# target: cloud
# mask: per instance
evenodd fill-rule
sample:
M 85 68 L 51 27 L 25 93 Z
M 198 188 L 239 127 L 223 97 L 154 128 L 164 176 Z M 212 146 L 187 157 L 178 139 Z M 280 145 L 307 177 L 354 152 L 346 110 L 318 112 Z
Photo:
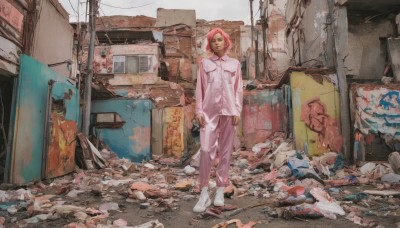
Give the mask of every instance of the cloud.
M 100 3 L 100 11 L 99 9 L 100 16 L 123 15 L 135 16 L 138 15 L 143 15 L 156 18 L 157 8 L 174 9 L 195 9 L 197 19 L 214 20 L 218 20 L 222 19 L 230 21 L 243 21 L 247 24 L 250 24 L 250 7 L 249 0 L 101 0 Z M 81 3 L 78 8 L 78 0 L 58 0 L 70 14 L 70 21 L 73 22 L 77 21 L 77 13 L 72 9 L 71 4 L 74 8 L 76 12 L 79 7 L 80 20 L 84 22 L 85 14 L 86 2 L 80 1 Z M 253 6 L 254 14 L 256 14 L 258 7 L 258 1 L 254 1 Z M 115 6 L 120 8 L 114 8 L 109 6 Z M 258 19 L 259 15 L 254 18 Z M 119 9 L 121 8 L 125 8 L 127 9 Z

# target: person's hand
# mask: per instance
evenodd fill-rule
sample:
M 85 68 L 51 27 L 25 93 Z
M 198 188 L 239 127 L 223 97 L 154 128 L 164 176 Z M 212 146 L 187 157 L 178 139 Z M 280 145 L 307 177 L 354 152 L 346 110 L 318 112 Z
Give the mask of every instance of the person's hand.
M 199 124 L 199 125 L 201 128 L 205 126 L 205 120 L 204 115 L 200 114 L 198 114 L 197 116 L 196 114 L 196 119 Z
M 236 126 L 238 125 L 240 121 L 240 117 L 238 116 L 233 116 L 233 125 Z

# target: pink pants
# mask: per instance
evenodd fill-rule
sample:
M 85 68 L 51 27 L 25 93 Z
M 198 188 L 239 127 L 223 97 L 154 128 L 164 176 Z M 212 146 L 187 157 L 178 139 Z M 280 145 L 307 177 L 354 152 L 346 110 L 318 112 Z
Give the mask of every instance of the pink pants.
M 216 178 L 216 182 L 218 187 L 225 187 L 229 185 L 229 173 L 230 161 L 231 153 L 233 149 L 233 143 L 235 132 L 235 127 L 233 124 L 233 116 L 216 116 L 210 119 L 206 118 L 206 123 L 204 127 L 200 129 L 200 138 L 201 148 L 199 182 L 200 180 L 200 187 L 207 187 L 209 183 L 212 160 L 214 160 L 218 149 L 218 154 L 219 162 L 217 167 Z

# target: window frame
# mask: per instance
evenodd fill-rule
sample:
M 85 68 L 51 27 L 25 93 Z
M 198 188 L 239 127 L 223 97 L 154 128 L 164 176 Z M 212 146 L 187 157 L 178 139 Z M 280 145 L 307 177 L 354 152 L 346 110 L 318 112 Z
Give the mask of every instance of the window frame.
M 135 55 L 133 54 L 131 55 L 114 55 L 113 58 L 113 74 L 137 74 L 151 73 L 155 73 L 155 71 L 153 71 L 149 65 L 151 61 L 152 60 L 148 60 L 155 55 L 149 54 L 139 54 Z M 127 69 L 127 61 L 128 57 L 137 57 L 137 72 L 131 73 L 128 72 Z M 124 63 L 123 71 L 122 73 L 120 72 L 115 72 L 115 66 L 116 60 L 115 62 L 116 57 L 123 57 L 123 65 Z M 145 64 L 141 66 L 141 58 L 142 60 L 145 56 L 146 60 L 146 64 Z M 142 71 L 144 65 L 145 67 L 146 65 L 147 71 Z

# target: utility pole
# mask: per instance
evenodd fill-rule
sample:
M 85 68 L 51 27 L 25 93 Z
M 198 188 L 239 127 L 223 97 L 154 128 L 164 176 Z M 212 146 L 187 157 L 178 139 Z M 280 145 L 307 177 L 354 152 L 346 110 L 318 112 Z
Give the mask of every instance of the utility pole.
M 268 9 L 268 2 L 266 2 L 266 7 L 264 7 L 264 0 L 260 0 L 260 4 L 259 2 L 260 8 L 260 14 L 262 29 L 263 50 L 263 59 L 264 75 L 267 75 L 267 78 L 269 78 L 266 63 L 266 39 L 266 31 L 267 27 L 266 12 Z
M 254 32 L 254 25 L 253 10 L 253 0 L 250 0 L 250 7 L 251 23 L 251 48 L 253 51 L 254 44 L 253 46 L 254 40 L 254 36 L 253 38 L 254 34 L 253 36 Z
M 97 0 L 89 0 L 89 12 L 90 16 L 89 17 L 90 39 L 88 54 L 87 69 L 87 74 L 85 80 L 84 107 L 84 113 L 82 124 L 82 130 L 83 134 L 87 137 L 89 136 L 90 116 L 91 112 L 91 99 L 92 89 L 91 85 L 92 85 L 93 70 L 94 48 L 94 41 L 96 33 L 95 28 L 96 20 L 97 4 Z

